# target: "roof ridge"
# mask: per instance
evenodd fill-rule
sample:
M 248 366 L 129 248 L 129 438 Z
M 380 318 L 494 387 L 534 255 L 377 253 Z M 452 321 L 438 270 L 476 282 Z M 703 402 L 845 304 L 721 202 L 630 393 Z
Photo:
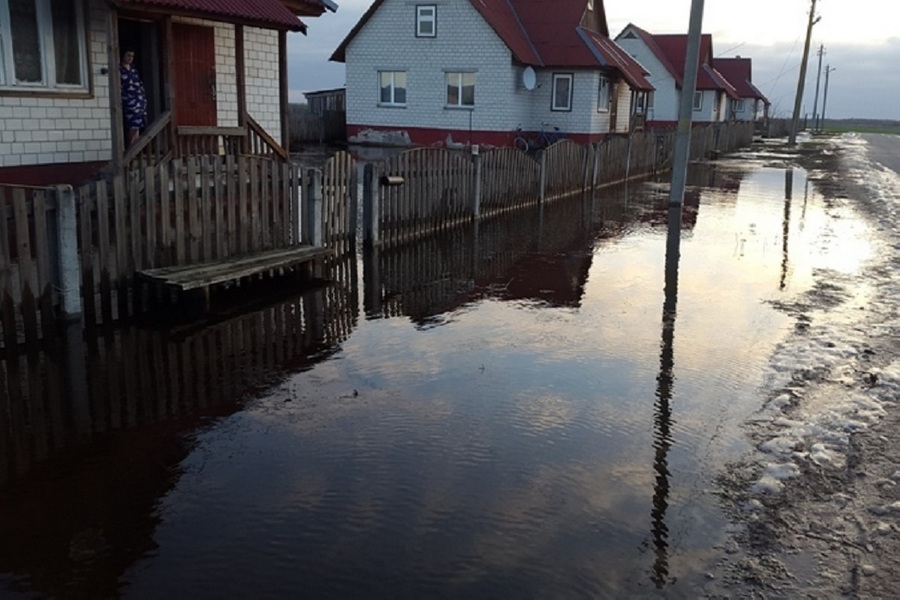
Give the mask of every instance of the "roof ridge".
M 515 6 L 511 0 L 505 0 L 516 21 L 516 23 L 522 32 L 530 47 L 535 56 L 537 57 L 540 62 L 540 66 L 546 66 L 544 59 L 538 50 L 530 36 L 521 19 Z M 473 2 L 476 0 L 471 0 L 469 1 Z

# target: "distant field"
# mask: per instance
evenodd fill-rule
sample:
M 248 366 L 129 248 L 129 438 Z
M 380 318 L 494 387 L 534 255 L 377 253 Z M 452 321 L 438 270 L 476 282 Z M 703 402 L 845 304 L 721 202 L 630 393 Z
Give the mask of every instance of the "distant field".
M 900 121 L 854 119 L 832 120 L 826 119 L 824 125 L 824 131 L 834 133 L 854 132 L 863 133 L 875 133 L 900 135 Z

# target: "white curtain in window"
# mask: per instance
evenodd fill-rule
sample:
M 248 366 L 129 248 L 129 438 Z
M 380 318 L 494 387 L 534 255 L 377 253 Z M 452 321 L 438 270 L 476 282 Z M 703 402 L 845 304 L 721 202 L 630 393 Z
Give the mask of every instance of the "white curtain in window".
M 39 83 L 43 81 L 41 51 L 40 40 L 35 0 L 8 0 L 10 15 L 15 79 L 20 82 L 27 83 Z
M 68 85 L 81 85 L 81 67 L 78 30 L 78 16 L 74 0 L 54 0 L 51 5 L 56 75 L 56 83 Z

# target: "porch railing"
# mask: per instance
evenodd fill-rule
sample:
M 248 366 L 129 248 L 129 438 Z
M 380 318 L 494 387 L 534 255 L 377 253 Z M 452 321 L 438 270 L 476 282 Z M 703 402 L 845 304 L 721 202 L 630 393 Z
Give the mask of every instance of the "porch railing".
M 245 127 L 174 126 L 171 111 L 165 111 L 150 126 L 124 154 L 122 167 L 125 172 L 141 171 L 148 167 L 167 163 L 175 158 L 185 158 L 193 156 L 232 156 L 249 155 L 287 161 L 290 155 L 276 140 L 269 135 L 261 125 L 247 114 Z
M 123 167 L 125 171 L 141 170 L 147 167 L 165 163 L 173 157 L 174 135 L 171 111 L 166 111 L 151 125 L 125 153 L 123 159 Z

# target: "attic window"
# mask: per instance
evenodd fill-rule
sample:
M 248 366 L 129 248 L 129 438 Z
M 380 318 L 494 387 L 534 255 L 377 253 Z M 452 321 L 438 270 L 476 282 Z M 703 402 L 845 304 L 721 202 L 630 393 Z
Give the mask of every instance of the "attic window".
M 436 37 L 436 5 L 418 5 L 416 8 L 416 37 Z
M 637 35 L 632 31 L 630 31 L 624 35 L 622 39 L 637 39 Z

